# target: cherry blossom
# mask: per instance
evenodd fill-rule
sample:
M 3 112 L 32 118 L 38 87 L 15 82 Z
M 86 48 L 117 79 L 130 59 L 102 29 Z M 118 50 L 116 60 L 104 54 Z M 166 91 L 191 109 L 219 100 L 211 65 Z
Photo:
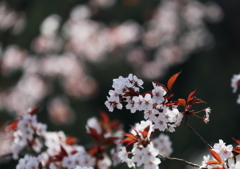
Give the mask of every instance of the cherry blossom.
M 236 74 L 232 76 L 234 77 L 231 79 L 231 86 L 233 89 L 233 93 L 236 93 L 237 89 L 239 85 L 240 78 L 240 74 Z

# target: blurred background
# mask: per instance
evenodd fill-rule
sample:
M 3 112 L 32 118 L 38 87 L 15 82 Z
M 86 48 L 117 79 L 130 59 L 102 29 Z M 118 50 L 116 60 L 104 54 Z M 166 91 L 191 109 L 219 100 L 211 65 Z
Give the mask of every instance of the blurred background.
M 25 113 L 30 108 L 41 105 L 37 115 L 39 121 L 47 124 L 49 131 L 63 131 L 68 135 L 79 138 L 79 144 L 83 145 L 89 142 L 90 137 L 86 135 L 85 123 L 87 119 L 93 116 L 99 117 L 99 110 L 108 111 L 104 104 L 112 83 L 112 79 L 132 73 L 143 79 L 145 90 L 152 90 L 152 80 L 165 84 L 170 76 L 182 70 L 173 90 L 177 98 L 187 98 L 188 94 L 196 89 L 196 96 L 207 102 L 207 105 L 196 105 L 197 110 L 211 106 L 212 111 L 209 124 L 205 124 L 200 120 L 193 117 L 188 119 L 190 124 L 212 145 L 222 139 L 228 144 L 234 144 L 232 137 L 240 140 L 240 106 L 236 104 L 237 94 L 232 93 L 230 82 L 233 75 L 240 73 L 240 1 L 236 0 L 200 0 L 61 0 L 14 0 L 0 1 L 0 126 L 4 126 L 8 122 Z M 173 143 L 173 156 L 196 162 L 200 165 L 203 153 L 208 154 L 205 145 L 188 129 L 182 125 L 173 133 L 167 133 Z M 119 119 L 125 124 L 125 129 L 144 118 L 141 112 L 130 115 L 128 110 L 108 112 L 111 119 Z M 0 156 L 9 153 L 9 143 L 6 138 L 7 136 L 2 129 L 0 135 Z M 165 161 L 160 164 L 161 169 L 171 168 L 178 169 L 188 168 L 184 163 Z M 15 168 L 17 161 L 13 160 L 0 164 L 0 168 Z

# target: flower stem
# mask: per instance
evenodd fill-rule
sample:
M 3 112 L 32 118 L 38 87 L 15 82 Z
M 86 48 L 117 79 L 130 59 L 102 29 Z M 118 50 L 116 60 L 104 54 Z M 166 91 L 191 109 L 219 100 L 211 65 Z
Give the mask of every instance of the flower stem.
M 212 146 L 199 134 L 195 129 L 190 126 L 189 125 L 189 124 L 183 121 L 181 122 L 186 125 L 192 132 L 196 134 L 205 145 L 210 149 L 212 149 Z

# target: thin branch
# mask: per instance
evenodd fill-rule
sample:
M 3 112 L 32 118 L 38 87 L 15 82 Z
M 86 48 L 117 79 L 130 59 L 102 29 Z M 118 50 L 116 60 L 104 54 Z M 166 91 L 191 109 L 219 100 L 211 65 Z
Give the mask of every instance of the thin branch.
M 164 159 L 176 161 L 183 162 L 191 166 L 198 168 L 199 168 L 201 167 L 197 164 L 187 161 L 183 159 L 171 157 L 167 157 L 159 154 L 158 157 L 160 158 L 164 158 Z
M 205 145 L 210 149 L 212 149 L 212 147 L 200 134 L 194 129 L 190 126 L 188 125 L 189 124 L 183 121 L 181 122 L 186 125 L 192 132 L 196 134 Z

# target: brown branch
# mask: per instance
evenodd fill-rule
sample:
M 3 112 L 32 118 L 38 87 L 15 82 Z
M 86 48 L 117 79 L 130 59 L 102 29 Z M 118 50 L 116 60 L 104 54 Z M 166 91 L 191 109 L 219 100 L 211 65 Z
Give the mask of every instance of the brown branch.
M 212 147 L 200 134 L 194 129 L 190 126 L 189 125 L 189 124 L 183 121 L 181 122 L 186 125 L 192 132 L 196 134 L 205 145 L 210 149 L 212 149 Z
M 200 165 L 187 161 L 183 159 L 171 157 L 167 157 L 159 154 L 158 157 L 160 158 L 164 158 L 164 159 L 176 161 L 183 162 L 191 166 L 198 168 L 200 168 Z

